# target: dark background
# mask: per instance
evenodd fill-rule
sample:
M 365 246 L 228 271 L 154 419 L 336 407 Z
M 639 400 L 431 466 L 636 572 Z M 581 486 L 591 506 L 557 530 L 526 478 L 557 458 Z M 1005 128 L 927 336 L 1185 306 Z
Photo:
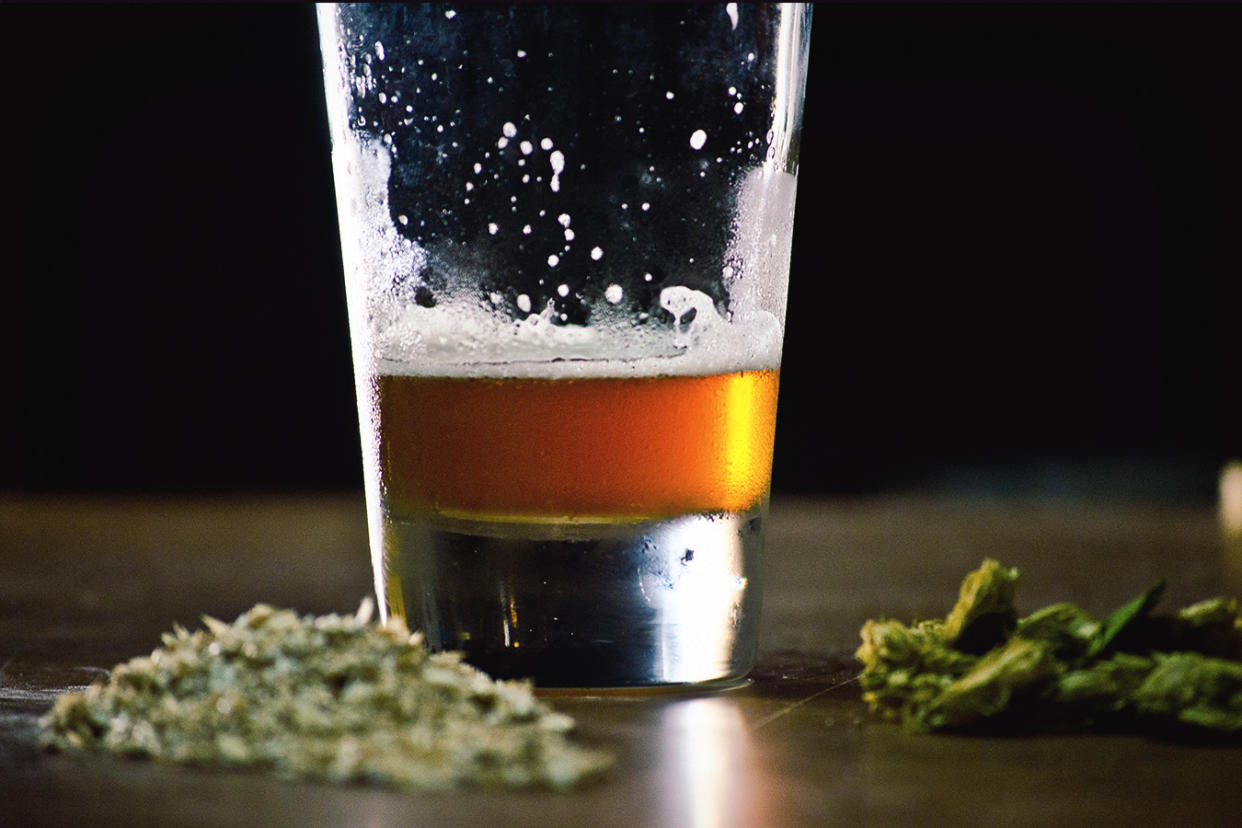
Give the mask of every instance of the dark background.
M 880 5 L 819 5 L 815 13 L 774 483 L 776 490 L 857 493 L 942 486 L 991 492 L 1088 490 L 1115 495 L 1210 498 L 1218 465 L 1242 452 L 1238 407 L 1242 173 L 1238 125 L 1242 7 L 1215 5 Z M 11 490 L 214 491 L 360 487 L 359 453 L 316 28 L 308 6 L 0 6 L 0 138 L 5 216 L 0 237 L 8 425 L 0 439 L 0 488 Z

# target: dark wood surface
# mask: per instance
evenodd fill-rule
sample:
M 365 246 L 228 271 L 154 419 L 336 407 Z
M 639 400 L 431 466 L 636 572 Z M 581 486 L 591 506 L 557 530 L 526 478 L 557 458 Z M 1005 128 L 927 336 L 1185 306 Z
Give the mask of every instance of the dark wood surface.
M 1023 569 L 1019 603 L 1025 611 L 1062 598 L 1105 613 L 1161 576 L 1169 579 L 1166 607 L 1222 593 L 1242 594 L 1242 551 L 1222 541 L 1212 508 L 1061 501 L 961 499 L 777 500 L 772 505 L 761 659 L 748 687 L 704 695 L 556 696 L 551 703 L 578 719 L 580 741 L 614 748 L 619 760 L 609 777 L 576 791 L 476 791 L 447 795 L 411 795 L 379 789 L 285 782 L 257 774 L 174 768 L 108 756 L 43 755 L 35 747 L 37 719 L 60 691 L 87 683 L 118 662 L 150 651 L 174 621 L 194 627 L 203 613 L 230 619 L 260 600 L 312 612 L 351 612 L 371 587 L 361 496 L 102 499 L 0 495 L 0 825 L 447 825 L 738 826 L 867 824 L 1070 825 L 1106 824 L 1235 825 L 1242 820 L 1242 748 L 1174 743 L 1141 737 L 1065 734 L 1013 737 L 913 736 L 869 718 L 852 678 L 858 627 L 869 616 L 940 616 L 951 606 L 960 577 L 987 555 Z

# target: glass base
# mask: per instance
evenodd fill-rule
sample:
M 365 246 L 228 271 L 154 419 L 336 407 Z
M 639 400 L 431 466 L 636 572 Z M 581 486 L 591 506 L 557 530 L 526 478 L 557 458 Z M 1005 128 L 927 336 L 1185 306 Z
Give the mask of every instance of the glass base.
M 754 662 L 761 597 L 760 569 L 766 503 L 744 513 L 697 514 L 656 521 L 620 523 L 498 523 L 437 518 L 384 520 L 384 558 L 377 579 L 388 613 L 405 618 L 411 630 L 422 630 L 432 650 L 462 650 L 470 663 L 498 678 L 532 678 L 539 688 L 632 688 L 683 685 L 725 686 L 742 681 Z

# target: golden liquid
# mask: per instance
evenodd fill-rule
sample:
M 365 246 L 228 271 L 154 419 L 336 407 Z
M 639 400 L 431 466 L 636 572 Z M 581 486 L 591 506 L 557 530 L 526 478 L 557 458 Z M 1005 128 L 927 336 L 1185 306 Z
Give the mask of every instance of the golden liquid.
M 530 521 L 648 519 L 689 513 L 745 511 L 762 501 L 769 488 L 779 371 L 758 370 L 694 377 L 539 379 L 454 378 L 381 375 L 373 379 L 373 411 L 378 418 L 382 489 L 388 510 L 399 514 L 433 513 L 478 520 Z

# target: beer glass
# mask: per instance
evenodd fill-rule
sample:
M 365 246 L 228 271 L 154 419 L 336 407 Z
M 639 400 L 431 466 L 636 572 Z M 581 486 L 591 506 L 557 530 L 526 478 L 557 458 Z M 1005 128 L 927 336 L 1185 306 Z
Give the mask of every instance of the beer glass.
M 753 663 L 761 598 L 762 564 L 811 10 L 804 5 L 322 5 L 319 20 L 363 449 L 372 559 L 381 612 L 402 617 L 435 649 L 463 650 L 470 662 L 500 677 L 531 677 L 543 687 L 630 687 L 727 683 L 742 679 Z

